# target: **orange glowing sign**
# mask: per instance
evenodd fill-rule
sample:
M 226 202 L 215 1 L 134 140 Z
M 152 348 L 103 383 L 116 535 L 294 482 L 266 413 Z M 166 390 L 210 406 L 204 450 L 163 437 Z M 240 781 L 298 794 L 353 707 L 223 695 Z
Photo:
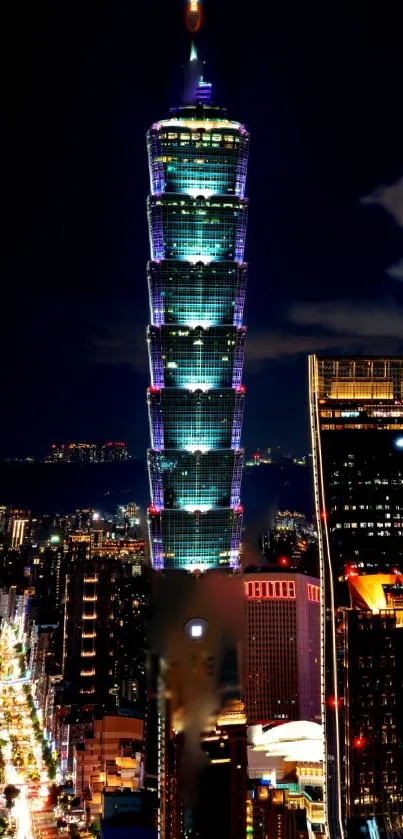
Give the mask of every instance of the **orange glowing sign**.
M 202 24 L 202 4 L 201 0 L 188 0 L 186 7 L 186 25 L 189 31 L 193 34 L 197 32 L 200 28 Z

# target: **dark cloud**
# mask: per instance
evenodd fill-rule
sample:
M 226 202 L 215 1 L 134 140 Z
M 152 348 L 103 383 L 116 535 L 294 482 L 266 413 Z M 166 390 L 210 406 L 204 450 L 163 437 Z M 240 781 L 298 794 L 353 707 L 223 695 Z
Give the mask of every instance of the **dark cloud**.
M 246 353 L 249 373 L 259 371 L 259 362 L 271 359 L 279 359 L 314 352 L 367 352 L 392 353 L 401 351 L 403 344 L 403 308 L 393 299 L 381 299 L 372 301 L 343 300 L 310 302 L 296 302 L 291 305 L 287 313 L 283 332 L 277 331 L 263 333 L 249 338 Z
M 403 281 L 403 257 L 400 260 L 392 264 L 386 269 L 386 273 L 391 279 L 399 281 Z
M 352 349 L 362 345 L 362 338 L 340 335 L 327 335 L 319 336 L 311 332 L 302 334 L 291 334 L 289 325 L 286 325 L 283 332 L 275 332 L 261 333 L 257 336 L 249 338 L 246 348 L 246 362 L 249 373 L 259 373 L 261 368 L 259 363 L 264 360 L 284 358 L 314 352 L 336 351 L 346 347 Z
M 362 205 L 379 205 L 392 215 L 397 225 L 403 228 L 403 177 L 394 183 L 387 185 L 381 185 L 368 195 L 361 198 Z
M 347 344 L 351 343 L 349 336 L 373 339 L 381 338 L 403 340 L 403 308 L 394 299 L 381 299 L 373 301 L 341 300 L 321 302 L 297 303 L 292 306 L 289 311 L 289 317 L 290 321 L 301 326 L 318 327 L 343 336 L 347 336 Z

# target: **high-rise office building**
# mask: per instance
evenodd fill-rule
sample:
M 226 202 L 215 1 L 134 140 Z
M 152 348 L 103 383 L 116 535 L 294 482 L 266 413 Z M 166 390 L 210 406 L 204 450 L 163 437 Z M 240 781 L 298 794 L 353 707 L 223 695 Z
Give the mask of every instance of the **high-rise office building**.
M 134 561 L 131 554 L 120 556 L 110 550 L 99 556 L 93 534 L 76 534 L 71 537 L 65 587 L 62 664 L 63 688 L 60 704 L 60 714 L 63 718 L 58 737 L 63 772 L 72 770 L 74 745 L 82 741 L 84 732 L 92 726 L 94 719 L 101 719 L 108 713 L 117 713 L 122 717 L 134 717 L 144 721 L 147 709 L 145 662 L 146 654 L 145 624 L 148 599 L 148 586 L 142 563 Z
M 277 571 L 264 568 L 247 571 L 244 575 L 245 618 L 244 669 L 244 685 L 247 720 L 249 725 L 301 720 L 319 722 L 321 718 L 320 705 L 320 593 L 319 580 L 293 569 L 288 572 L 279 567 Z
M 173 109 L 167 119 L 154 123 L 147 135 L 151 191 L 147 202 L 151 255 L 148 272 L 151 324 L 148 331 L 151 383 L 148 393 L 151 439 L 148 461 L 152 500 L 149 512 L 151 550 L 154 568 L 187 569 L 238 568 L 242 518 L 240 491 L 243 456 L 240 441 L 244 396 L 242 381 L 245 329 L 242 324 L 247 268 L 244 262 L 247 204 L 245 193 L 249 136 L 243 125 L 228 119 L 225 110 L 212 104 L 212 86 L 203 80 L 203 66 L 193 45 L 186 69 L 182 106 Z
M 63 653 L 63 676 L 66 686 L 66 695 L 72 704 L 106 704 L 113 685 L 113 642 L 110 636 L 112 628 L 110 618 L 114 593 L 115 565 L 111 560 L 98 558 L 92 555 L 92 545 L 91 536 L 77 534 L 71 537 L 71 555 L 66 576 L 64 614 Z
M 403 644 L 400 574 L 403 561 L 403 357 L 321 357 L 311 356 L 309 365 L 311 422 L 316 505 L 319 534 L 320 571 L 323 584 L 322 623 L 323 662 L 322 681 L 322 706 L 327 764 L 325 791 L 329 834 L 333 836 L 353 835 L 358 823 L 370 832 L 376 827 L 381 835 L 396 835 L 403 827 L 403 755 L 400 708 L 402 688 Z
M 63 675 L 66 686 L 66 698 L 74 705 L 99 705 L 103 707 L 134 709 L 144 715 L 146 708 L 145 661 L 145 623 L 149 592 L 149 585 L 143 565 L 124 550 L 119 554 L 114 543 L 109 551 L 102 541 L 99 545 L 91 534 L 74 534 L 70 540 L 70 553 L 65 586 L 63 654 Z

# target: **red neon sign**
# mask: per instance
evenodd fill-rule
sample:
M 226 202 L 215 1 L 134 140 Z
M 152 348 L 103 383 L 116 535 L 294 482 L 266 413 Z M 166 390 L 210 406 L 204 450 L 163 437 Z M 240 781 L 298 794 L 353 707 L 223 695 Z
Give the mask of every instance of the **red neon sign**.
M 244 583 L 245 589 L 245 595 L 247 599 L 256 599 L 260 600 L 267 599 L 273 600 L 278 599 L 285 600 L 296 599 L 295 580 L 259 580 L 257 581 L 248 581 Z
M 307 584 L 307 591 L 308 599 L 312 602 L 320 603 L 320 587 L 312 584 Z

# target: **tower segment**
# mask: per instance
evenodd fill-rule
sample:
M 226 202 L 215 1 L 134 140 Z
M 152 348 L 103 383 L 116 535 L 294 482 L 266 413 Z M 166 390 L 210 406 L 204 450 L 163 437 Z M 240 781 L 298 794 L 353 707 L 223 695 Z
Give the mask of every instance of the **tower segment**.
M 245 388 L 242 383 L 245 337 L 243 317 L 247 269 L 244 258 L 247 211 L 245 192 L 249 136 L 243 124 L 229 120 L 224 109 L 212 104 L 212 86 L 203 79 L 203 65 L 193 44 L 186 68 L 182 104 L 172 110 L 169 118 L 153 124 L 147 134 L 150 181 L 150 193 L 147 204 L 150 245 L 150 260 L 147 267 L 151 323 L 147 333 L 151 379 L 148 395 L 151 442 L 148 458 L 151 498 L 149 525 L 152 560 L 155 568 L 198 570 L 238 568 L 242 520 L 240 493 L 243 459 L 240 438 Z

